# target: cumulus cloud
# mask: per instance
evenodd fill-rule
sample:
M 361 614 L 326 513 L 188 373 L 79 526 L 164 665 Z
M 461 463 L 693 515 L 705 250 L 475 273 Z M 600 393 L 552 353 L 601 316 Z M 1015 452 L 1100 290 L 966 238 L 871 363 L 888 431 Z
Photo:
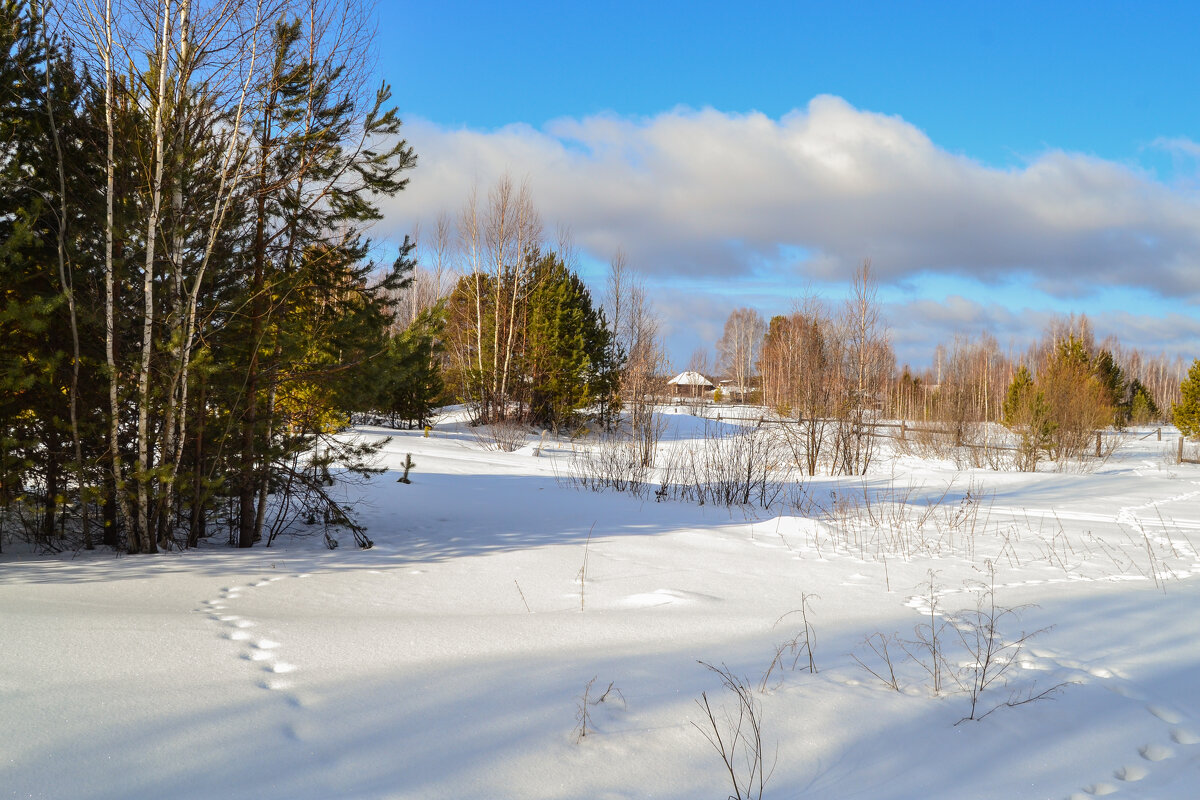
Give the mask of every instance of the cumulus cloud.
M 941 148 L 904 119 L 856 109 L 838 97 L 822 96 L 777 120 L 761 114 L 679 109 L 646 118 L 607 116 L 560 120 L 540 129 L 518 124 L 493 131 L 446 129 L 422 120 L 410 121 L 406 134 L 421 158 L 409 189 L 384 205 L 390 229 L 402 230 L 415 220 L 460 207 L 473 185 L 485 191 L 503 172 L 529 180 L 546 221 L 571 227 L 579 246 L 603 261 L 620 245 L 637 267 L 658 275 L 743 276 L 765 268 L 781 278 L 841 279 L 868 256 L 881 280 L 894 281 L 919 273 L 945 273 L 991 281 L 1020 276 L 1056 296 L 1083 296 L 1094 286 L 1140 286 L 1168 295 L 1200 292 L 1200 199 L 1121 164 L 1053 150 L 1018 168 L 996 169 Z

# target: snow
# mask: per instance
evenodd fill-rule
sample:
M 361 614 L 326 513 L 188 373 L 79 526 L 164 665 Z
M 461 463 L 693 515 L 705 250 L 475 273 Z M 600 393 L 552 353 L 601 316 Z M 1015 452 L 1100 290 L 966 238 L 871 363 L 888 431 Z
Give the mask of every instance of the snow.
M 805 483 L 810 498 L 857 497 L 860 504 L 841 515 L 705 507 L 580 490 L 568 482 L 571 449 L 592 445 L 563 438 L 505 453 L 483 449 L 458 415 L 441 420 L 431 435 L 360 427 L 357 436 L 391 436 L 382 456 L 392 470 L 353 492 L 375 548 L 324 550 L 320 535 L 281 539 L 272 547 L 239 552 L 212 544 L 198 551 L 141 558 L 89 552 L 34 558 L 6 542 L 0 570 L 0 796 L 46 798 L 724 798 L 732 791 L 719 757 L 702 735 L 701 692 L 718 708 L 734 709 L 717 676 L 698 662 L 722 665 L 754 686 L 771 773 L 764 798 L 1087 798 L 1106 795 L 1167 800 L 1197 797 L 1200 760 L 1200 467 L 1168 463 L 1176 442 L 1130 439 L 1093 474 L 991 472 L 888 456 L 864 479 L 817 477 Z M 1050 700 L 999 709 L 980 721 L 965 721 L 970 699 L 958 690 L 935 696 L 919 664 L 897 657 L 898 693 L 854 663 L 871 633 L 912 639 L 929 618 L 931 570 L 934 602 L 944 613 L 975 607 L 991 559 L 998 604 L 1021 611 L 1003 633 L 1036 632 L 1006 674 L 1010 687 L 984 693 L 983 707 L 1062 684 Z M 817 673 L 776 667 L 761 693 L 758 686 L 779 645 L 796 637 L 803 595 L 808 595 Z M 670 413 L 663 447 L 685 447 L 705 430 L 703 420 Z M 865 497 L 894 524 L 913 526 L 906 539 L 865 521 Z M 580 698 L 592 678 L 589 702 L 615 686 L 602 703 L 588 702 L 588 735 L 577 737 Z M 409 486 L 395 482 L 407 453 L 416 463 Z M 976 502 L 974 522 L 953 522 L 960 507 Z M 959 668 L 969 660 L 950 640 L 948 658 Z M 923 530 L 914 526 L 918 511 L 933 506 Z
M 668 380 L 668 385 L 695 386 L 711 387 L 713 384 L 700 373 L 693 371 L 685 371 Z

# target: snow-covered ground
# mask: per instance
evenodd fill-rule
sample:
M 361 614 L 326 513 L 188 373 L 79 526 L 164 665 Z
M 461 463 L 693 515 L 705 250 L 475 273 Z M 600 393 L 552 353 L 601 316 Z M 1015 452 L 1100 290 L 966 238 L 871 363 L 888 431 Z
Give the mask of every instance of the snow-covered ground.
M 1200 790 L 1200 466 L 1169 464 L 1175 441 L 1131 438 L 1093 474 L 997 473 L 901 457 L 885 459 L 866 480 L 819 477 L 805 483 L 811 517 L 701 506 L 580 490 L 564 482 L 573 445 L 567 439 L 508 453 L 484 450 L 465 427 L 449 418 L 430 435 L 395 432 L 383 455 L 393 469 L 410 453 L 416 464 L 410 486 L 385 473 L 364 489 L 357 508 L 376 547 L 326 551 L 318 535 L 239 552 L 214 545 L 190 553 L 140 557 L 77 553 L 54 557 L 0 555 L 0 796 L 45 798 L 726 798 L 733 790 L 698 701 L 704 693 L 720 721 L 738 707 L 706 662 L 747 680 L 761 723 L 770 798 L 1081 798 L 1099 796 L 1194 800 Z M 946 620 L 984 598 L 991 565 L 1005 640 L 1038 630 L 981 699 L 979 713 L 1059 685 L 1050 700 L 1000 708 L 981 721 L 966 721 L 971 699 L 954 685 L 936 695 L 918 638 L 927 637 L 932 599 L 949 673 L 966 674 L 972 660 Z M 789 649 L 764 682 L 778 647 L 801 633 L 806 607 L 816 674 Z M 900 691 L 894 691 L 855 662 L 887 670 L 863 640 L 888 640 Z M 667 437 L 678 448 L 703 429 L 693 418 L 673 414 Z M 586 736 L 579 737 L 579 711 L 588 682 Z

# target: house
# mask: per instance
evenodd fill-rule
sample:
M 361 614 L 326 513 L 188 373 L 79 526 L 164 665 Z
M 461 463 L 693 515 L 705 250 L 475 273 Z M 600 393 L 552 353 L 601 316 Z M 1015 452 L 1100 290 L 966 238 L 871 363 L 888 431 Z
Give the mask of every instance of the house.
M 716 388 L 713 383 L 698 372 L 692 371 L 684 371 L 667 382 L 672 388 L 673 397 L 700 397 Z

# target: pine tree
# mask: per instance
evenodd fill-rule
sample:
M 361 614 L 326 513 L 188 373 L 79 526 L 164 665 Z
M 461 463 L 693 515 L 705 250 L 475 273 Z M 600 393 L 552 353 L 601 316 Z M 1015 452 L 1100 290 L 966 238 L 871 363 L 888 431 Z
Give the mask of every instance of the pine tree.
M 345 421 L 349 399 L 369 364 L 388 350 L 386 291 L 399 280 L 398 270 L 378 276 L 362 229 L 380 216 L 377 199 L 401 190 L 415 157 L 401 137 L 386 85 L 373 93 L 361 91 L 359 61 L 369 40 L 345 35 L 336 18 L 355 12 L 332 2 L 307 4 L 301 21 L 259 18 L 263 7 L 234 2 L 199 11 L 193 0 L 176 0 L 90 20 L 96 27 L 62 28 L 78 47 L 94 48 L 101 70 L 84 71 L 41 25 L 42 3 L 0 0 L 0 361 L 0 503 L 23 495 L 45 530 L 80 530 L 64 510 L 82 509 L 83 522 L 99 485 L 106 543 L 116 545 L 121 534 L 131 552 L 156 552 L 185 528 L 189 546 L 205 537 L 211 512 L 232 494 L 241 502 L 237 534 L 243 545 L 260 537 L 269 503 L 310 439 Z M 238 53 L 240 71 L 222 59 Z M 285 2 L 275 10 L 286 14 L 299 7 Z
M 461 400 L 478 408 L 480 419 L 492 419 L 487 410 L 503 400 L 507 417 L 557 429 L 574 421 L 587 408 L 601 418 L 613 415 L 617 394 L 621 349 L 614 346 L 602 312 L 594 307 L 586 285 L 555 253 L 535 254 L 533 264 L 525 276 L 530 286 L 514 304 L 513 271 L 500 277 L 469 274 L 461 278 L 448 300 L 446 336 L 451 365 L 448 379 Z M 486 377 L 496 372 L 496 361 L 509 360 L 504 395 L 491 395 Z M 476 336 L 477 320 L 482 319 L 484 329 L 492 329 L 499 314 L 516 326 L 510 337 L 506 322 L 501 335 L 493 338 Z M 514 343 L 511 352 L 495 349 L 509 339 Z
M 314 433 L 311 422 L 282 416 L 277 400 L 290 394 L 318 398 L 328 406 L 336 393 L 333 383 L 351 380 L 357 366 L 384 352 L 385 298 L 401 278 L 396 268 L 375 283 L 367 280 L 377 267 L 367 259 L 369 244 L 362 231 L 365 224 L 382 217 L 375 198 L 395 194 L 408 184 L 402 173 L 415 165 L 415 153 L 399 135 L 400 121 L 389 105 L 390 89 L 383 84 L 365 104 L 349 88 L 355 51 L 323 49 L 321 22 L 301 19 L 276 25 L 273 66 L 260 90 L 264 100 L 253 129 L 256 165 L 250 188 L 253 223 L 245 229 L 245 248 L 250 260 L 244 303 L 248 311 L 240 339 L 244 352 L 243 389 L 235 404 L 241 411 L 240 453 L 235 478 L 239 507 L 238 544 L 246 548 L 261 538 L 272 468 L 305 442 L 297 435 Z
M 1039 369 L 1036 379 L 1037 387 L 1045 402 L 1050 425 L 1045 447 L 1051 459 L 1060 463 L 1070 459 L 1082 457 L 1089 451 L 1096 431 L 1112 424 L 1114 412 L 1108 390 L 1097 376 L 1094 362 L 1083 339 L 1070 333 L 1051 349 Z
M 86 412 L 80 400 L 80 371 L 85 369 L 81 314 L 75 289 L 79 244 L 86 240 L 91 165 L 87 157 L 91 133 L 83 111 L 84 90 L 68 50 L 48 34 L 41 4 L 9 0 L 0 4 L 0 141 L 4 141 L 4 158 L 0 160 L 0 503 L 36 485 L 40 490 L 24 494 L 28 500 L 37 499 L 41 545 L 53 546 L 49 541 L 67 506 L 83 509 L 83 486 L 87 479 L 80 417 Z
M 558 256 L 550 254 L 539 259 L 534 271 L 535 288 L 529 300 L 528 342 L 524 359 L 531 390 L 529 406 L 531 421 L 557 429 L 570 422 L 580 410 L 612 394 L 616 371 L 611 361 L 610 334 L 601 314 L 592 305 L 589 291 L 577 275 L 566 267 Z
M 1187 377 L 1180 385 L 1181 400 L 1172 406 L 1172 420 L 1183 436 L 1195 439 L 1200 439 L 1200 359 L 1196 359 L 1190 368 Z
M 1050 410 L 1040 389 L 1035 385 L 1033 377 L 1025 365 L 1021 365 L 1009 385 L 1002 409 L 1003 424 L 1019 436 L 1018 452 L 1021 470 L 1034 471 L 1043 449 L 1048 446 L 1054 427 L 1050 417 Z
M 372 390 L 359 393 L 357 408 L 364 411 L 376 411 L 388 415 L 391 427 L 418 428 L 428 423 L 445 390 L 438 357 L 441 348 L 440 333 L 444 324 L 444 307 L 438 305 L 421 313 L 408 328 L 388 339 L 386 353 L 371 362 L 371 375 L 366 379 Z

